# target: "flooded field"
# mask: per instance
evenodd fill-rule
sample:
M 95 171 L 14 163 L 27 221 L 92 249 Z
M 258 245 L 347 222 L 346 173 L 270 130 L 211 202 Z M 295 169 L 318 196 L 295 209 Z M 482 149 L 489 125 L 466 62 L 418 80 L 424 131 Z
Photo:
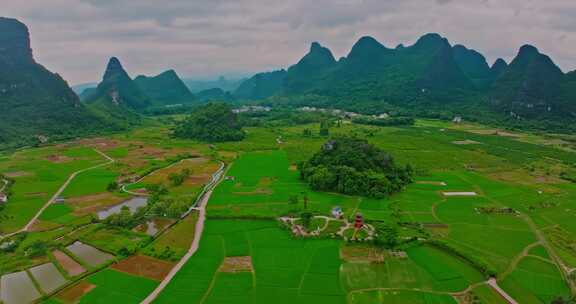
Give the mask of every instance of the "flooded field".
M 98 249 L 88 245 L 82 243 L 82 242 L 77 241 L 65 248 L 77 257 L 83 261 L 90 266 L 95 267 L 103 264 L 115 258 L 113 255 L 103 252 Z
M 22 271 L 5 275 L 0 280 L 0 298 L 4 304 L 25 304 L 30 303 L 41 297 L 41 295 L 34 285 L 33 282 L 26 272 Z
M 98 217 L 100 220 L 105 219 L 111 215 L 120 213 L 123 207 L 125 206 L 129 208 L 132 215 L 136 212 L 138 208 L 146 206 L 148 198 L 144 197 L 134 197 L 122 203 L 105 210 L 98 212 Z
M 37 266 L 30 269 L 30 272 L 34 278 L 39 284 L 41 289 L 46 293 L 51 293 L 53 292 L 66 283 L 66 280 L 53 263 L 48 263 Z

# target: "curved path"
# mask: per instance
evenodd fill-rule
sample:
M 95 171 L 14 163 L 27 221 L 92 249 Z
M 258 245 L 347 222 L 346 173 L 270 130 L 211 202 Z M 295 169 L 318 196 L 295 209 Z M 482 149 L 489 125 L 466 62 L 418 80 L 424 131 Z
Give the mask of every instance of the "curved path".
M 195 227 L 194 239 L 188 251 L 172 269 L 169 273 L 156 288 L 153 292 L 148 295 L 140 304 L 148 304 L 155 300 L 187 262 L 195 253 L 198 249 L 200 241 L 203 231 L 206 218 L 206 206 L 211 196 L 214 189 L 222 179 L 225 166 L 222 164 L 219 170 L 215 173 L 213 175 L 211 182 L 206 186 L 203 194 L 201 194 L 200 198 L 196 205 L 189 210 L 186 215 L 193 210 L 199 210 L 199 215 Z
M 3 184 L 4 185 L 0 188 L 0 192 L 1 194 L 4 189 L 5 189 L 9 182 L 7 182 L 9 181 L 4 179 L 2 180 Z
M 21 229 L 12 233 L 0 236 L 0 240 L 28 230 L 31 228 L 34 223 L 47 208 L 61 195 L 68 186 L 73 179 L 79 174 L 84 172 L 98 168 L 109 165 L 116 161 L 110 157 L 102 152 L 96 149 L 93 150 L 102 156 L 107 159 L 107 162 L 77 171 L 71 174 L 65 182 L 57 191 L 42 207 L 28 223 Z

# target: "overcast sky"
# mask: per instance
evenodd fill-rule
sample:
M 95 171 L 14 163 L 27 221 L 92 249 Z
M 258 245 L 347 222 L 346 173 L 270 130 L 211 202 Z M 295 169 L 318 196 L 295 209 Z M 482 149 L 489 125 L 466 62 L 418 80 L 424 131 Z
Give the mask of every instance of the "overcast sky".
M 213 77 L 223 74 L 246 74 L 286 67 L 298 61 L 308 49 L 311 42 L 316 41 L 331 49 L 336 57 L 345 56 L 358 38 L 365 35 L 373 36 L 386 46 L 393 47 L 400 43 L 411 44 L 424 33 L 437 32 L 449 39 L 452 44 L 459 43 L 484 53 L 490 64 L 498 57 L 511 60 L 521 45 L 530 43 L 552 57 L 564 71 L 576 69 L 576 1 L 572 0 L 162 0 L 2 0 L 1 14 L 19 19 L 29 26 L 36 59 L 53 71 L 59 73 L 72 84 L 99 81 L 109 56 L 118 56 L 131 75 L 145 74 L 152 75 L 173 67 L 181 76 L 200 77 Z

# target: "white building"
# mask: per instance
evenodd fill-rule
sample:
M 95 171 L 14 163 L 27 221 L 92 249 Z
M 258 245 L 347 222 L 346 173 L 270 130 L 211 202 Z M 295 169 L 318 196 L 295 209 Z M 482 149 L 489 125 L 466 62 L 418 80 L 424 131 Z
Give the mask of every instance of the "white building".
M 8 199 L 8 196 L 6 194 L 2 193 L 0 193 L 0 203 L 7 203 Z

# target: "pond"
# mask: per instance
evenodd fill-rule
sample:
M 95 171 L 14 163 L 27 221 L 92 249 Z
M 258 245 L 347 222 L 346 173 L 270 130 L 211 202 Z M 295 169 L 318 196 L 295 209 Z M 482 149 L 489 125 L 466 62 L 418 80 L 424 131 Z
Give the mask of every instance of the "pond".
M 30 272 L 45 293 L 51 293 L 65 284 L 66 280 L 53 263 L 47 263 L 40 265 L 36 266 L 30 269 Z
M 174 223 L 174 220 L 170 219 L 160 218 L 154 218 L 141 225 L 137 226 L 134 230 L 138 232 L 145 233 L 151 236 L 155 236 L 158 232 L 162 231 L 167 227 L 173 223 Z
M 8 304 L 31 303 L 42 296 L 41 295 L 28 275 L 25 271 L 8 274 L 1 277 L 0 282 L 0 290 L 1 294 L 0 299 L 3 303 Z
M 96 267 L 101 265 L 113 259 L 115 257 L 110 254 L 103 252 L 98 249 L 80 242 L 76 240 L 76 242 L 66 247 L 72 254 L 92 267 Z
M 120 213 L 123 207 L 126 206 L 130 209 L 131 214 L 134 214 L 138 208 L 144 207 L 147 205 L 148 197 L 135 197 L 130 199 L 112 207 L 108 209 L 98 212 L 97 216 L 101 220 L 105 219 L 111 215 Z

